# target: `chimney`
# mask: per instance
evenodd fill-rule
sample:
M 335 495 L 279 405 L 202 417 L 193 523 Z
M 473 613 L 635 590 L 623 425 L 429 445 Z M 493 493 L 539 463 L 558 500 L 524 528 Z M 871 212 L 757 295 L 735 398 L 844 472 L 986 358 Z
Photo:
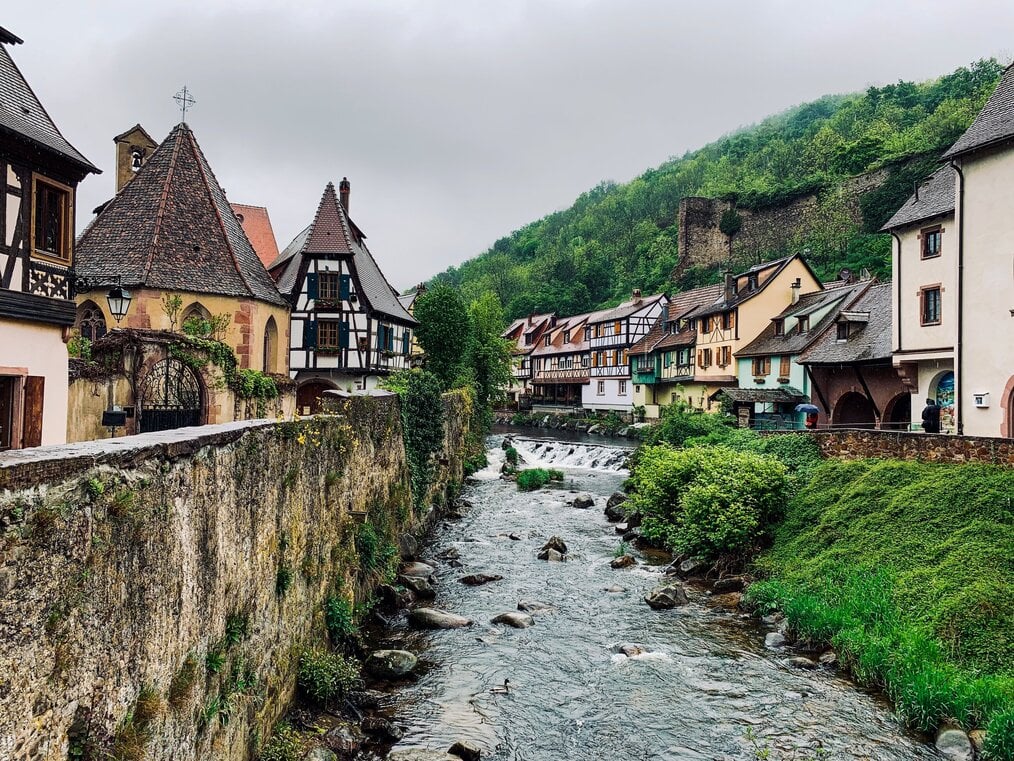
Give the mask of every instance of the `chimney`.
M 801 286 L 801 278 L 797 278 L 791 285 L 791 304 L 797 304 L 800 296 Z
M 726 302 L 731 302 L 736 297 L 736 278 L 730 271 L 726 270 L 724 274 L 724 298 Z
M 339 201 L 347 214 L 349 210 L 350 183 L 346 177 L 343 178 L 339 185 Z
M 919 200 L 919 184 L 917 181 L 913 183 L 914 185 L 914 202 L 918 202 Z
M 533 322 L 534 314 L 535 313 L 530 313 L 527 319 L 527 322 L 528 326 L 531 326 Z
M 639 288 L 635 288 L 632 292 L 632 299 L 635 303 L 639 303 L 642 298 L 642 292 Z

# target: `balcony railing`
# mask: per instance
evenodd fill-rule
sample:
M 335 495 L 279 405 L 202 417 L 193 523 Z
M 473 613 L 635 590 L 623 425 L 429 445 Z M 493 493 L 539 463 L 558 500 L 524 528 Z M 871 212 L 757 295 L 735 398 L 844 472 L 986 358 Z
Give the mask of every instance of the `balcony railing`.
M 649 366 L 645 367 L 635 367 L 633 378 L 635 383 L 650 385 L 656 382 L 656 371 L 654 366 Z
M 566 382 L 588 382 L 589 378 L 589 368 L 581 368 L 559 369 L 542 370 L 535 373 L 534 382 L 539 383 Z
M 630 369 L 629 365 L 617 365 L 615 366 L 600 366 L 591 368 L 591 377 L 605 377 L 630 378 Z
M 685 380 L 692 379 L 694 374 L 694 365 L 679 365 L 673 364 L 662 369 L 659 380 L 661 381 L 680 380 Z

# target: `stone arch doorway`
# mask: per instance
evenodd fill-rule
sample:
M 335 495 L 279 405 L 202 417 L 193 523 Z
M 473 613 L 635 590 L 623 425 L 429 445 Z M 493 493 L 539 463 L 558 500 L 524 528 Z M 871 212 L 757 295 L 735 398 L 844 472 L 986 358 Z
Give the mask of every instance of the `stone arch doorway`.
M 886 429 L 893 430 L 907 431 L 911 429 L 912 415 L 912 396 L 908 393 L 901 393 L 891 399 L 885 409 L 884 421 L 881 426 Z
M 933 398 L 940 409 L 941 432 L 952 432 L 956 429 L 955 414 L 955 376 L 953 371 L 947 370 L 939 373 L 932 379 L 928 386 L 928 398 Z
M 312 380 L 302 384 L 297 388 L 296 397 L 297 410 L 301 415 L 312 414 L 316 414 L 321 412 L 323 395 L 325 391 L 334 390 L 336 387 L 328 381 Z
M 876 427 L 876 413 L 872 402 L 864 395 L 857 392 L 848 392 L 841 396 L 835 406 L 832 418 L 832 425 L 839 427 L 858 428 L 867 428 L 872 429 Z
M 193 370 L 179 360 L 171 357 L 155 362 L 140 384 L 140 409 L 139 432 L 150 432 L 202 425 L 204 421 L 203 389 L 200 380 Z
M 277 325 L 273 316 L 268 318 L 265 326 L 263 348 L 263 371 L 269 373 L 278 373 L 277 363 L 278 345 L 278 330 Z

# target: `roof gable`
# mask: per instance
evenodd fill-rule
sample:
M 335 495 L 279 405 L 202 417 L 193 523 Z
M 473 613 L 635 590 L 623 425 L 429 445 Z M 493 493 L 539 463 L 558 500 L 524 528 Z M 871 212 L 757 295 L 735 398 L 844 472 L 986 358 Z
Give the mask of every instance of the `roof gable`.
M 1014 137 L 1014 64 L 1005 70 L 997 86 L 986 102 L 974 121 L 960 138 L 944 154 L 942 158 L 947 160 L 1003 142 Z
M 913 224 L 939 216 L 953 213 L 955 209 L 955 182 L 953 169 L 946 165 L 939 168 L 919 185 L 916 193 L 909 197 L 899 209 L 880 230 L 887 231 Z
M 0 129 L 6 130 L 32 142 L 74 164 L 88 174 L 101 172 L 66 140 L 15 63 L 5 45 L 22 43 L 18 38 L 0 26 Z
M 322 196 L 306 242 L 303 247 L 304 253 L 317 254 L 330 254 L 349 255 L 353 253 L 353 237 L 345 210 L 338 200 L 333 183 L 329 182 L 326 187 Z
M 266 269 L 278 258 L 279 253 L 268 210 L 264 207 L 232 203 L 231 207 L 239 220 L 243 230 L 257 255 Z
M 86 278 L 107 279 L 118 276 L 123 285 L 253 298 L 277 304 L 285 303 L 250 243 L 188 126 L 181 122 L 137 172 L 136 176 L 106 205 L 81 236 L 76 249 L 76 269 Z

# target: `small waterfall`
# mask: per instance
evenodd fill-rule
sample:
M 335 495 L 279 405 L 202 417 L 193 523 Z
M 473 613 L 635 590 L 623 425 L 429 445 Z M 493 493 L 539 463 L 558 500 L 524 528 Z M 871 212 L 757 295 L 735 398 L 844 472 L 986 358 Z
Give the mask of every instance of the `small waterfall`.
M 617 473 L 626 469 L 626 462 L 633 449 L 628 448 L 590 443 L 580 443 L 520 438 L 514 437 L 512 443 L 522 460 L 524 466 L 535 467 L 555 467 L 589 469 Z

